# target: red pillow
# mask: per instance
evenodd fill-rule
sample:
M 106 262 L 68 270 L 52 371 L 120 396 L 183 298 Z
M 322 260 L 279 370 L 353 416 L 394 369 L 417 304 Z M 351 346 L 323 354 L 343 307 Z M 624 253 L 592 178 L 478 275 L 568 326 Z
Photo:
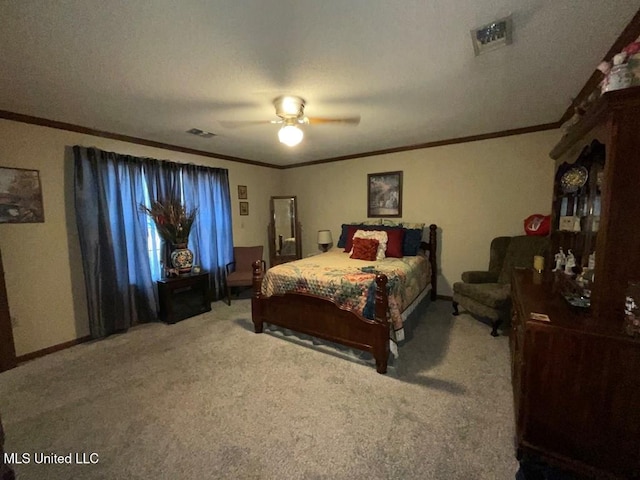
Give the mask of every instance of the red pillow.
M 344 252 L 349 252 L 352 250 L 353 244 L 353 237 L 357 230 L 361 229 L 363 228 L 359 225 L 351 225 L 353 226 L 348 226 L 347 232 Z
M 524 227 L 526 235 L 535 236 L 545 236 L 549 234 L 550 228 L 550 215 L 535 214 L 528 217 L 524 220 Z
M 391 257 L 402 258 L 403 256 L 404 228 L 391 229 L 385 230 L 388 236 L 388 240 L 385 255 L 387 257 Z
M 376 260 L 376 256 L 379 243 L 377 239 L 355 238 L 353 241 L 353 251 L 349 258 L 363 260 L 372 261 Z

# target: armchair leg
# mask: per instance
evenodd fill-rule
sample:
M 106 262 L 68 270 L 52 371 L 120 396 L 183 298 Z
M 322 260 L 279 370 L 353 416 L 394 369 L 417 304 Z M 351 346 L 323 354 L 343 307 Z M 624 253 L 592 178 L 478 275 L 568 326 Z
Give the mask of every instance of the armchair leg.
M 227 301 L 228 306 L 230 306 L 231 302 L 231 296 L 230 287 L 227 285 L 226 287 Z
M 453 313 L 454 316 L 458 316 L 459 315 L 458 306 L 458 302 L 452 301 Z
M 502 320 L 498 320 L 493 322 L 492 323 L 492 327 L 491 336 L 495 337 L 499 336 L 498 331 L 497 331 L 499 327 L 502 323 Z

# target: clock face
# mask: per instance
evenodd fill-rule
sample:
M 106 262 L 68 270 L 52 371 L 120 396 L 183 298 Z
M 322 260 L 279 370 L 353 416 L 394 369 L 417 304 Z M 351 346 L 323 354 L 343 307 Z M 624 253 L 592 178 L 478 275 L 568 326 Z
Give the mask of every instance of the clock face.
M 578 167 L 574 167 L 569 170 L 563 174 L 560 181 L 562 188 L 565 193 L 571 193 L 576 191 L 580 188 L 585 185 L 588 177 L 588 170 L 584 167 L 580 166 Z

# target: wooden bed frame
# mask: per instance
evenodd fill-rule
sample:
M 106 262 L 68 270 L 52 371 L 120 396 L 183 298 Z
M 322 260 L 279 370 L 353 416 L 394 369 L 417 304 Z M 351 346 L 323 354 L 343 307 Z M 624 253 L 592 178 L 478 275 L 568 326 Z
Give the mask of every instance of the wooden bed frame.
M 371 353 L 375 359 L 377 373 L 386 374 L 389 354 L 389 338 L 390 326 L 387 318 L 388 304 L 386 275 L 380 274 L 376 275 L 375 311 L 374 320 L 367 319 L 355 312 L 343 309 L 331 300 L 314 295 L 302 293 L 290 293 L 273 295 L 269 297 L 262 295 L 261 288 L 264 274 L 261 260 L 253 263 L 252 319 L 256 333 L 262 333 L 264 322 Z M 435 300 L 437 296 L 437 277 L 438 273 L 436 257 L 437 244 L 436 237 L 437 226 L 433 223 L 429 227 L 429 243 L 421 242 L 421 248 L 429 253 L 429 260 L 431 267 L 431 299 Z

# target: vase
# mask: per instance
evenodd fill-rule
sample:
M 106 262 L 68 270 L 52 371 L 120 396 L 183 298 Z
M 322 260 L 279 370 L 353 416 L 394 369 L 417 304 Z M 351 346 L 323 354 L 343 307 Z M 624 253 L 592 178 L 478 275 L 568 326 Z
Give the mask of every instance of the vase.
M 173 268 L 177 269 L 179 274 L 186 274 L 191 272 L 193 259 L 193 254 L 191 250 L 187 248 L 187 243 L 177 244 L 172 246 L 171 259 L 171 263 Z

